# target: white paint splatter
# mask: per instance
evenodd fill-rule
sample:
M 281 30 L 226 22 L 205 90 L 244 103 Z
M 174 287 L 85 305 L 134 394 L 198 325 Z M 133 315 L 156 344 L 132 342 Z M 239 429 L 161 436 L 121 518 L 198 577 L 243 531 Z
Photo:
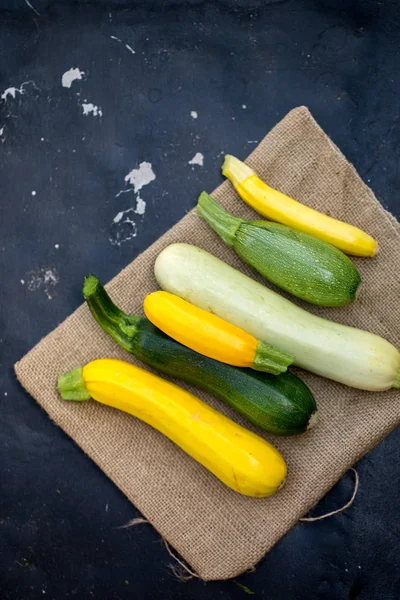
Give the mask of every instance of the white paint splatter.
M 0 136 L 3 136 L 5 128 L 5 124 L 1 129 L 0 127 Z
M 36 192 L 34 189 L 31 193 L 32 196 L 36 196 Z
M 23 95 L 25 92 L 24 87 L 29 84 L 31 84 L 36 88 L 34 89 L 38 89 L 34 81 L 28 80 L 30 81 L 23 82 L 19 88 L 14 87 L 10 87 L 5 90 L 1 95 L 1 99 L 7 102 L 8 95 L 9 96 L 10 96 L 14 99 L 15 99 L 17 94 Z
M 56 249 L 59 249 L 60 245 L 59 247 L 59 244 L 55 243 L 57 244 L 54 244 L 54 248 Z
M 1 99 L 5 101 L 7 101 L 7 97 L 10 96 L 14 99 L 16 98 L 17 93 L 22 94 L 24 93 L 23 89 L 20 88 L 10 87 L 6 89 L 1 96 Z
M 119 38 L 115 36 L 111 35 L 110 38 L 124 45 L 126 49 L 133 54 L 135 54 L 136 53 L 134 49 L 129 45 L 125 43 Z
M 191 111 L 190 115 L 193 119 L 197 119 L 198 118 L 198 114 L 197 111 Z
M 136 204 L 135 213 L 139 215 L 144 215 L 146 208 L 146 202 L 141 198 L 139 194 L 137 194 L 136 200 Z
M 125 181 L 133 185 L 135 193 L 142 189 L 146 185 L 157 178 L 153 171 L 151 163 L 145 161 L 140 164 L 138 169 L 132 169 L 125 177 Z
M 28 279 L 27 286 L 29 291 L 34 291 L 42 289 L 50 301 L 53 297 L 51 293 L 53 289 L 57 284 L 59 280 L 59 277 L 56 269 L 52 268 L 44 267 L 32 271 L 28 273 Z
M 242 105 L 242 109 L 245 109 L 243 110 L 247 109 L 247 105 L 243 104 Z
M 111 229 L 111 235 L 109 236 L 109 240 L 112 245 L 121 246 L 122 243 L 125 243 L 137 236 L 137 229 L 135 221 L 130 217 L 130 214 L 135 212 L 133 208 L 130 208 L 124 211 L 120 211 L 114 218 L 112 222 Z
M 126 183 L 134 186 L 119 191 L 115 197 L 117 198 L 126 193 L 135 193 L 136 206 L 118 212 L 113 219 L 111 227 L 111 233 L 109 240 L 111 244 L 119 246 L 137 236 L 137 229 L 136 222 L 132 219 L 134 213 L 141 217 L 145 214 L 146 206 L 145 200 L 140 196 L 139 191 L 144 187 L 157 178 L 150 162 L 142 161 L 137 169 L 132 169 L 124 178 Z
M 44 142 L 45 138 L 43 137 L 41 137 L 41 142 Z
M 146 207 L 146 203 L 145 200 L 140 197 L 139 193 L 137 193 L 136 196 L 136 207 L 130 209 L 132 210 L 137 214 L 142 216 L 145 212 Z M 117 198 L 121 195 L 127 193 L 134 193 L 134 189 L 124 189 L 126 190 L 121 190 L 117 193 L 115 197 Z M 122 213 L 118 213 L 118 215 L 122 215 Z
M 202 153 L 198 152 L 197 152 L 193 158 L 189 161 L 188 160 L 188 164 L 193 165 L 203 166 L 204 162 L 204 156 Z
M 6 392 L 4 392 L 4 396 L 8 396 L 8 393 Z
M 258 140 L 248 140 L 247 143 L 250 144 L 254 144 L 258 143 Z
M 82 103 L 83 114 L 86 115 L 93 114 L 93 116 L 98 116 L 102 117 L 102 109 L 92 103 L 88 103 L 84 102 L 85 103 Z
M 23 279 L 21 279 L 20 282 L 23 286 L 25 284 L 25 280 Z
M 105 512 L 108 512 L 109 506 L 108 502 L 105 506 Z
M 85 74 L 83 70 L 82 72 L 79 68 L 71 68 L 67 71 L 63 73 L 61 80 L 62 84 L 63 87 L 67 88 L 71 88 L 72 83 L 77 80 L 81 80 L 83 75 Z

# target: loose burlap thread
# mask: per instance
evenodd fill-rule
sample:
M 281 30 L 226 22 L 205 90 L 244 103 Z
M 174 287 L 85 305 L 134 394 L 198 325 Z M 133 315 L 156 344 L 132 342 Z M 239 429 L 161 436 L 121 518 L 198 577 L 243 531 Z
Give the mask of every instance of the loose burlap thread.
M 209 580 L 234 577 L 252 567 L 335 483 L 352 465 L 396 427 L 400 420 L 400 391 L 377 393 L 358 391 L 299 370 L 295 370 L 314 392 L 319 408 L 319 422 L 315 429 L 297 438 L 281 438 L 265 435 L 286 457 L 289 474 L 285 487 L 269 499 L 252 499 L 233 492 L 161 434 L 135 418 L 92 401 L 80 404 L 62 401 L 56 391 L 56 376 L 99 357 L 115 357 L 141 364 L 122 350 L 100 329 L 84 304 L 27 354 L 15 367 L 18 379 L 49 415 L 85 451 L 202 578 Z M 354 259 L 365 284 L 357 303 L 345 308 L 323 309 L 297 302 L 306 309 L 327 318 L 374 332 L 400 347 L 400 326 L 396 308 L 400 294 L 398 272 L 400 261 L 399 227 L 396 220 L 385 211 L 351 165 L 321 129 L 304 106 L 291 111 L 265 138 L 248 158 L 248 162 L 267 183 L 306 204 L 364 229 L 379 241 L 380 252 L 374 259 Z M 196 214 L 192 211 L 113 279 L 108 285 L 108 292 L 125 311 L 142 314 L 143 296 L 158 288 L 153 273 L 154 261 L 159 252 L 171 242 L 185 242 L 198 245 L 256 279 L 262 280 L 236 256 Z M 236 216 L 255 218 L 255 213 L 240 200 L 229 182 L 224 182 L 212 195 Z M 197 395 L 240 423 L 246 423 L 219 400 L 189 387 Z

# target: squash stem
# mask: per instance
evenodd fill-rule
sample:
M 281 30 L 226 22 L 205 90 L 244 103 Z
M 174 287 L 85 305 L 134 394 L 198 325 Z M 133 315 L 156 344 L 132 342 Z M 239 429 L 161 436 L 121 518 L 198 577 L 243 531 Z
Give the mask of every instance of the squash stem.
M 252 366 L 253 369 L 270 373 L 276 375 L 286 372 L 289 365 L 293 364 L 295 357 L 280 350 L 264 342 L 260 341 L 257 346 L 254 360 Z
M 391 387 L 394 388 L 399 389 L 400 387 L 400 368 L 399 368 L 396 374 L 395 379 Z
M 231 155 L 226 155 L 222 167 L 222 174 L 230 180 L 234 186 L 236 188 L 247 179 L 255 174 L 255 172 L 243 162 Z
M 197 209 L 198 213 L 222 239 L 228 246 L 233 246 L 236 233 L 243 221 L 243 220 L 235 217 L 230 214 L 208 194 L 206 192 L 202 192 L 198 200 Z
M 61 396 L 64 400 L 83 401 L 90 399 L 91 397 L 87 390 L 83 376 L 83 367 L 78 367 L 63 375 L 59 376 L 58 381 L 58 390 Z
M 91 274 L 84 280 L 83 294 L 90 310 L 92 314 L 101 327 L 122 347 L 126 350 L 132 352 L 132 341 L 137 332 L 137 325 L 142 318 L 132 315 L 127 315 L 116 306 L 97 277 Z

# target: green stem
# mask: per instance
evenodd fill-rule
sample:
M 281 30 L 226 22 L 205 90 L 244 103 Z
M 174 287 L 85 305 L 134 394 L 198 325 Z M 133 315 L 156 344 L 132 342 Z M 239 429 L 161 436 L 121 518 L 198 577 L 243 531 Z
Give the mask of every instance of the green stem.
M 400 387 L 400 366 L 396 374 L 395 379 L 391 387 L 394 388 L 399 389 Z
M 228 246 L 233 246 L 237 230 L 243 222 L 243 220 L 235 217 L 222 208 L 210 195 L 203 191 L 198 199 L 197 210 L 198 213 L 222 239 Z
M 126 314 L 122 311 L 114 304 L 101 283 L 98 278 L 91 274 L 85 279 L 83 289 L 83 294 L 90 310 L 92 314 L 101 327 L 122 347 L 129 352 L 132 352 L 132 342 L 137 332 L 137 325 L 141 319 L 140 317 Z
M 64 400 L 83 401 L 90 399 L 91 397 L 87 390 L 83 376 L 83 367 L 78 367 L 61 376 L 58 379 L 58 390 L 61 396 Z
M 253 363 L 252 368 L 256 370 L 270 373 L 276 375 L 286 372 L 289 365 L 293 364 L 295 357 L 280 350 L 275 347 L 261 341 L 257 344 L 256 354 Z

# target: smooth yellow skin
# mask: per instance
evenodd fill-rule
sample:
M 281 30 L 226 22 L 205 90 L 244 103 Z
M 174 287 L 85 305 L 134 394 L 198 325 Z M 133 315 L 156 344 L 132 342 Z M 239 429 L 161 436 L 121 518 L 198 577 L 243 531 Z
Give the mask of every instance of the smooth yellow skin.
M 274 494 L 285 481 L 287 471 L 285 461 L 276 449 L 264 439 L 237 424 L 185 390 L 129 363 L 112 359 L 100 359 L 87 364 L 83 369 L 83 376 L 88 393 L 97 401 L 109 406 L 122 410 L 144 421 L 165 435 L 232 489 L 247 496 L 262 497 Z
M 306 206 L 269 186 L 265 183 L 246 165 L 234 157 L 226 156 L 223 168 L 223 174 L 230 179 L 241 198 L 257 212 L 267 218 L 312 235 L 337 247 L 345 253 L 356 256 L 371 257 L 377 253 L 377 242 L 369 235 L 357 227 L 335 219 Z
M 173 294 L 163 291 L 158 291 L 148 295 L 144 301 L 144 311 L 147 317 L 153 324 L 175 340 L 203 355 L 234 366 L 245 367 L 252 367 L 255 358 L 258 340 L 250 334 L 215 315 L 195 306 Z

